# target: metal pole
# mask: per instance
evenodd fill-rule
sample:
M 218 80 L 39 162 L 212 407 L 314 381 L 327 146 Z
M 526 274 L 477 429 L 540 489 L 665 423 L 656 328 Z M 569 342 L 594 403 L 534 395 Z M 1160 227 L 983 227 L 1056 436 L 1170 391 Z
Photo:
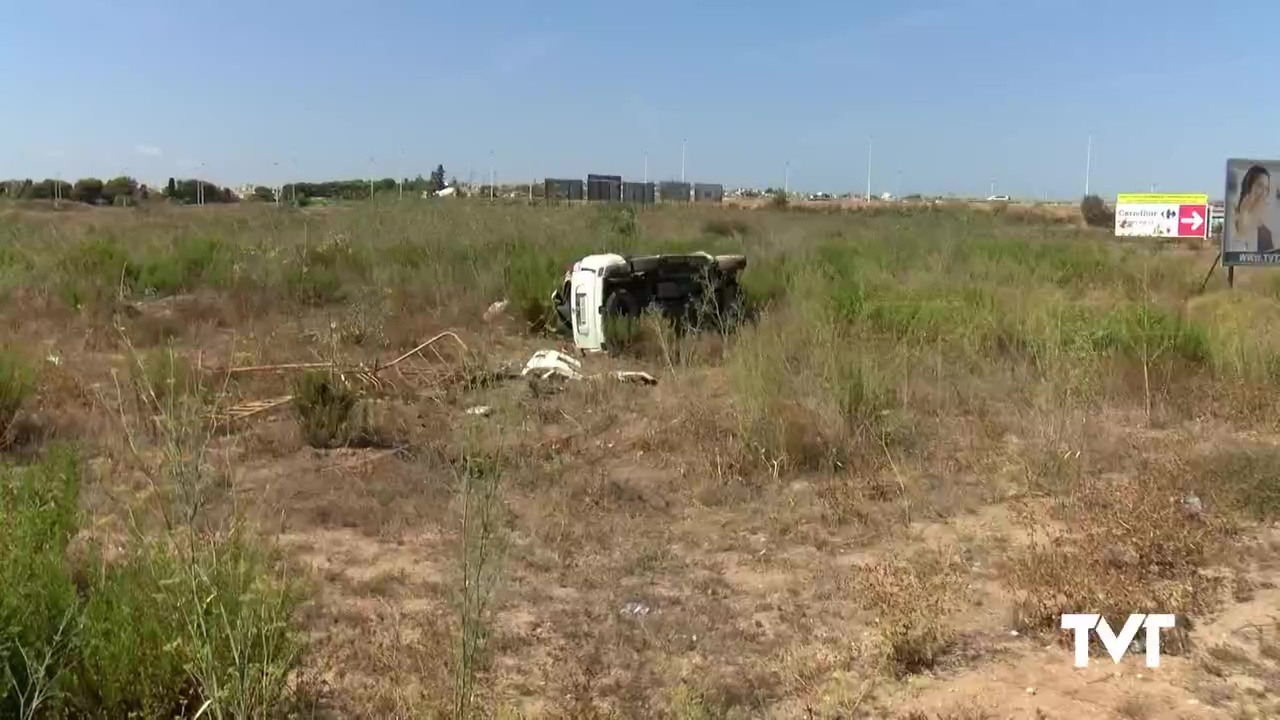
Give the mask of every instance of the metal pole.
M 784 178 L 784 196 L 789 197 L 789 175 L 790 161 L 788 160 L 785 165 Z
M 1084 193 L 1087 197 L 1090 193 L 1091 168 L 1092 156 L 1092 148 L 1093 134 L 1089 133 L 1088 137 L 1086 159 L 1086 173 Z
M 682 140 L 681 172 L 681 183 L 685 182 L 686 176 L 685 172 L 686 166 L 686 156 L 687 140 Z
M 648 154 L 646 150 L 644 153 L 644 167 L 643 180 L 647 185 L 648 167 Z
M 868 202 L 872 201 L 872 138 L 867 137 L 867 200 Z

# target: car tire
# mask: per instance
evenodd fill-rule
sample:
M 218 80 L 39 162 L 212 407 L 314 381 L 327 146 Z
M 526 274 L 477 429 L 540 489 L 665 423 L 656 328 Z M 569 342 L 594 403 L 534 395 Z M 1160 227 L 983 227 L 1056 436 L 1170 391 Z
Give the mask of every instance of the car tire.
M 641 311 L 638 300 L 631 293 L 624 289 L 619 289 L 610 294 L 606 299 L 604 313 L 605 317 L 626 317 L 639 318 Z
M 602 320 L 606 323 L 604 333 L 606 346 L 610 349 L 618 349 L 627 344 L 633 339 L 636 331 L 632 323 L 638 320 L 641 314 L 641 308 L 638 300 L 631 293 L 624 289 L 618 289 L 606 297 Z

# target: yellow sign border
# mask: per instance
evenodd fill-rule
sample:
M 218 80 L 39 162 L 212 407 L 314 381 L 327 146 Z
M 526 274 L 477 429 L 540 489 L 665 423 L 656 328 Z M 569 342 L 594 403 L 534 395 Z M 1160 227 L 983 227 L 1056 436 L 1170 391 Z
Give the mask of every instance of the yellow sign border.
M 1208 204 L 1208 194 L 1165 194 L 1143 193 L 1123 193 L 1117 195 L 1117 205 L 1130 204 L 1159 204 L 1176 205 L 1187 204 L 1191 205 Z

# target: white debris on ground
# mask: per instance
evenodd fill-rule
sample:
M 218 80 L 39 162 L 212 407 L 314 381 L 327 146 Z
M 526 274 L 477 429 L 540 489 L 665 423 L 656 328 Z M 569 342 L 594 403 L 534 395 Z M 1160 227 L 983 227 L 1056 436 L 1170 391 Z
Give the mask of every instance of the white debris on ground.
M 523 376 L 533 376 L 542 379 L 557 377 L 573 380 L 586 380 L 599 379 L 601 375 L 583 375 L 581 361 L 567 354 L 554 350 L 538 350 L 527 362 L 521 374 Z M 636 382 L 647 385 L 655 385 L 659 381 L 650 374 L 639 371 L 611 371 L 604 376 L 623 382 Z
M 636 382 L 647 385 L 653 385 L 657 384 L 657 379 L 647 373 L 639 371 L 614 371 L 607 374 L 613 379 L 625 382 Z
M 465 413 L 469 415 L 474 415 L 483 417 L 487 417 L 492 413 L 493 409 L 492 406 L 482 405 L 466 408 Z
M 555 376 L 576 380 L 581 380 L 585 377 L 581 372 L 581 362 L 575 358 L 555 350 L 539 350 L 533 354 L 527 362 L 521 374 L 523 376 L 533 376 L 545 379 Z
M 509 300 L 504 299 L 493 302 L 484 313 L 483 318 L 485 322 L 492 322 L 505 314 L 506 309 L 509 305 Z
M 621 610 L 621 614 L 628 615 L 632 617 L 642 617 L 649 614 L 652 610 L 649 606 L 644 603 L 636 601 L 632 601 L 626 603 Z

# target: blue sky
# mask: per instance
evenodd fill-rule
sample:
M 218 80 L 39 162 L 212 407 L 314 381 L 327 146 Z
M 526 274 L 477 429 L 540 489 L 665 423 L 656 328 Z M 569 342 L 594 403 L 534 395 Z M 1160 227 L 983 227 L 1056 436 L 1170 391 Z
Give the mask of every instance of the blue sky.
M 120 4 L 68 0 L 9 4 L 0 23 L 0 138 L 0 177 L 107 176 L 126 172 L 147 181 L 198 174 L 225 184 L 427 174 L 437 162 L 460 179 L 486 180 L 491 160 L 500 181 L 606 172 L 640 178 L 647 150 L 649 179 L 679 178 L 682 139 L 687 139 L 687 178 L 733 185 L 782 185 L 788 160 L 793 189 L 863 192 L 870 136 L 874 192 L 986 194 L 991 190 L 1021 197 L 1078 197 L 1084 188 L 1087 135 L 1094 133 L 1093 190 L 1104 194 L 1150 190 L 1221 194 L 1227 156 L 1280 157 L 1280 101 L 1269 41 L 1280 24 L 1280 2 L 1256 0 L 1209 4 L 1187 0 L 900 0 L 878 3 L 820 0 L 797 4 L 748 0 L 565 3 L 494 0 L 479 3 L 396 0 L 185 3 L 143 0 Z

